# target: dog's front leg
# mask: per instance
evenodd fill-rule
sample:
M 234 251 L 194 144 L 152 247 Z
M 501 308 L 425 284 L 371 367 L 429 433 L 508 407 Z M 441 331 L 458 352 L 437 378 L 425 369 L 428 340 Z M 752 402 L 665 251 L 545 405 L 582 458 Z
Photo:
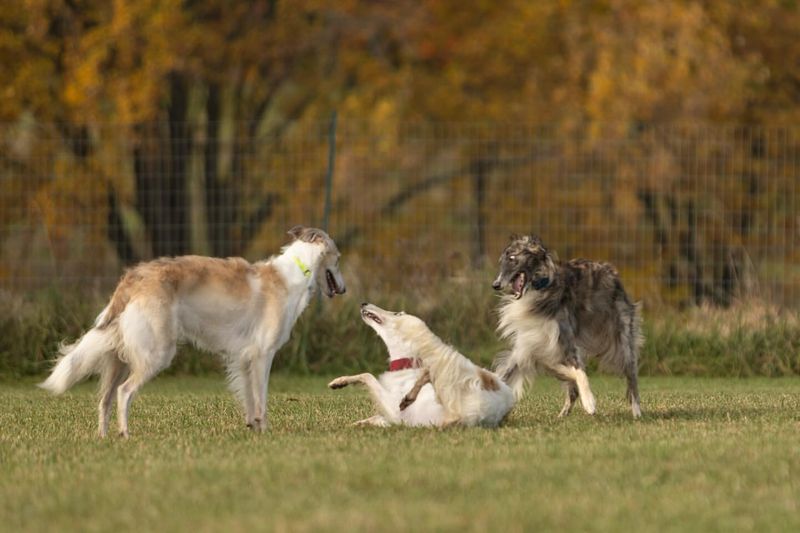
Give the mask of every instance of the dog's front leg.
M 576 400 L 578 399 L 579 393 L 577 386 L 573 381 L 562 381 L 562 387 L 565 392 L 565 404 L 557 417 L 562 418 L 570 414 Z
M 516 399 L 518 400 L 522 397 L 526 383 L 534 373 L 534 367 L 531 363 L 531 355 L 526 346 L 519 342 L 516 342 L 511 352 L 506 352 L 502 353 L 497 356 L 493 365 L 494 371 L 513 391 Z
M 458 415 L 452 414 L 448 414 L 439 426 L 441 428 L 448 428 L 462 424 L 461 423 L 461 419 Z
M 252 420 L 248 420 L 248 425 L 253 431 L 262 432 L 268 429 L 268 413 L 267 409 L 269 378 L 272 362 L 274 358 L 274 351 L 269 351 L 261 356 L 256 358 L 250 366 L 250 378 L 254 408 Z
M 596 400 L 589 386 L 588 376 L 582 368 L 558 364 L 547 367 L 559 378 L 565 381 L 570 385 L 577 388 L 579 398 L 584 409 L 590 415 L 595 413 L 596 407 Z M 563 408 L 561 413 L 565 413 Z
M 399 407 L 391 401 L 391 393 L 383 387 L 377 379 L 372 374 L 366 373 L 356 375 L 339 377 L 329 383 L 328 387 L 334 389 L 342 388 L 351 384 L 363 384 L 367 389 L 375 405 L 379 412 L 389 423 L 396 424 L 400 424 L 400 414 Z
M 575 341 L 575 334 L 571 326 L 565 320 L 559 323 L 559 347 L 563 354 L 563 363 L 550 366 L 556 375 L 567 381 L 572 382 L 577 389 L 581 403 L 585 411 L 591 415 L 595 413 L 596 403 L 594 396 L 589 386 L 588 377 L 585 372 L 583 359 Z
M 400 410 L 402 411 L 415 402 L 421 389 L 427 384 L 431 382 L 429 370 L 426 368 L 417 380 L 412 388 L 403 398 L 399 406 Z

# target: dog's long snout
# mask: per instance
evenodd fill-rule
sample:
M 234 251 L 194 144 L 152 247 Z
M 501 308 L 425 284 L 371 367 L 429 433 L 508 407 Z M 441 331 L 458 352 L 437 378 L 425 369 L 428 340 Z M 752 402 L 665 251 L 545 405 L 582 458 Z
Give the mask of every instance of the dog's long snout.
M 492 284 L 492 288 L 495 290 L 500 290 L 501 288 L 501 283 L 499 279 L 495 279 Z

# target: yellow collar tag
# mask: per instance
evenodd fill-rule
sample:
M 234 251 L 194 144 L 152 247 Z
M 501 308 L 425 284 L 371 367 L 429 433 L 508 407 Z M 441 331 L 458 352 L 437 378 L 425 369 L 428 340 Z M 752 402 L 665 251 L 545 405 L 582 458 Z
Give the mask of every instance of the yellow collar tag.
M 309 268 L 296 256 L 294 256 L 294 260 L 297 265 L 303 273 L 304 277 L 309 277 L 311 276 L 311 272 Z

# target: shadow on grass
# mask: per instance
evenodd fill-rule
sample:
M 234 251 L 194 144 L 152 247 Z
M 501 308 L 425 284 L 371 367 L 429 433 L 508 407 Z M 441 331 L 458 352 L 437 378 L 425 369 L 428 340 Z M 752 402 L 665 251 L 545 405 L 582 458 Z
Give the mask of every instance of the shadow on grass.
M 600 412 L 590 416 L 583 412 L 575 411 L 564 418 L 558 418 L 556 411 L 551 414 L 533 413 L 513 413 L 501 427 L 520 429 L 554 429 L 567 426 L 572 427 L 582 426 L 586 429 L 597 427 L 649 425 L 664 422 L 711 422 L 715 423 L 748 422 L 763 420 L 773 420 L 777 417 L 782 418 L 800 419 L 800 415 L 796 414 L 792 409 L 784 409 L 773 406 L 722 406 L 718 407 L 699 405 L 695 407 L 654 408 L 643 411 L 642 418 L 635 420 L 630 412 L 616 410 L 609 412 Z
M 708 421 L 725 421 L 759 419 L 772 419 L 776 414 L 776 410 L 768 407 L 757 407 L 753 406 L 745 407 L 713 407 L 699 406 L 695 408 L 686 407 L 674 408 L 653 411 L 646 414 L 644 420 Z

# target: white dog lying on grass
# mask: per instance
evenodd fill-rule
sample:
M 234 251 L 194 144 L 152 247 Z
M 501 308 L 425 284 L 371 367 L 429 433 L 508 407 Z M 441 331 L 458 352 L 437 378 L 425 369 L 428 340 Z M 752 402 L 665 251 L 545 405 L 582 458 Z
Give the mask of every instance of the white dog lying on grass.
M 364 303 L 361 309 L 361 317 L 384 341 L 389 352 L 390 369 L 377 379 L 370 373 L 340 377 L 329 383 L 329 387 L 335 389 L 358 383 L 367 387 L 379 414 L 355 423 L 380 426 L 399 424 L 414 426 L 445 426 L 454 425 L 495 427 L 500 424 L 515 403 L 513 392 L 497 375 L 474 364 L 452 347 L 441 341 L 420 318 L 400 312 L 390 312 L 373 305 Z

